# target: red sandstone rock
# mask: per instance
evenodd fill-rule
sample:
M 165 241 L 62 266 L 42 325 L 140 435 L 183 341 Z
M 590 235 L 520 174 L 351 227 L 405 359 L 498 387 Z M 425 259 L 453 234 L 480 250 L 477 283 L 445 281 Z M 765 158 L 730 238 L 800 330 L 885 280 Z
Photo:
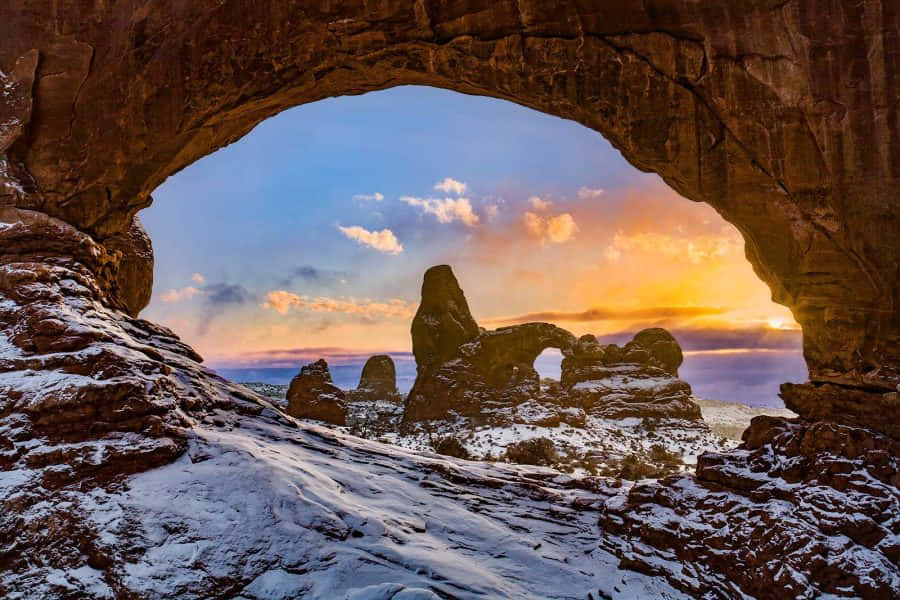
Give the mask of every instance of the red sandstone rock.
M 349 2 L 322 8 L 303 2 L 256 3 L 203 0 L 187 3 L 38 3 L 19 0 L 0 4 L 0 343 L 0 468 L 28 475 L 5 505 L 0 520 L 0 571 L 37 585 L 27 574 L 41 564 L 60 571 L 91 566 L 119 585 L 124 549 L 101 548 L 102 537 L 69 508 L 71 493 L 95 488 L 114 495 L 130 474 L 184 456 L 185 440 L 199 427 L 235 427 L 234 414 L 260 415 L 285 427 L 279 412 L 201 367 L 195 354 L 166 329 L 132 318 L 145 302 L 151 274 L 150 249 L 135 228 L 134 216 L 165 177 L 244 134 L 263 119 L 299 103 L 404 84 L 426 84 L 507 99 L 582 123 L 603 133 L 632 163 L 659 176 L 689 199 L 707 202 L 742 232 L 753 268 L 801 323 L 812 385 L 785 389 L 785 400 L 806 418 L 832 422 L 754 425 L 743 450 L 699 461 L 697 479 L 681 477 L 634 487 L 626 505 L 609 504 L 601 541 L 630 568 L 657 574 L 695 595 L 779 597 L 829 593 L 876 598 L 897 596 L 897 429 L 896 394 L 900 376 L 900 245 L 898 79 L 898 15 L 889 3 L 867 0 L 855 3 L 773 2 L 704 3 L 657 0 L 642 3 L 492 2 Z M 198 573 L 201 596 L 232 589 L 238 579 Z M 459 323 L 464 339 L 478 335 L 468 323 Z
M 345 425 L 347 415 L 346 396 L 342 390 L 333 384 L 327 363 L 323 358 L 302 367 L 300 372 L 291 382 L 287 394 L 288 405 L 286 413 L 298 418 L 306 418 L 319 420 L 336 425 Z

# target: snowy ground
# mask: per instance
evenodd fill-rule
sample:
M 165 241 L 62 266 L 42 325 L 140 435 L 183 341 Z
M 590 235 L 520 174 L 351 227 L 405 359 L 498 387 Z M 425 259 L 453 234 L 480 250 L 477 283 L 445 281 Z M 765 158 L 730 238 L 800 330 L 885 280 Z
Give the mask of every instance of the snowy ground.
M 513 409 L 503 425 L 479 423 L 463 418 L 405 427 L 400 426 L 403 406 L 389 402 L 354 402 L 349 405 L 350 428 L 336 428 L 367 438 L 418 451 L 433 451 L 438 441 L 449 436 L 458 439 L 473 460 L 502 460 L 509 444 L 544 437 L 552 441 L 559 455 L 556 468 L 578 475 L 593 473 L 616 475 L 622 460 L 630 456 L 649 463 L 653 448 L 660 445 L 680 459 L 681 465 L 671 464 L 666 467 L 667 472 L 692 469 L 700 453 L 725 451 L 738 445 L 741 434 L 753 417 L 763 414 L 792 417 L 793 413 L 785 409 L 754 408 L 739 404 L 693 398 L 701 407 L 705 425 L 683 420 L 645 421 L 637 418 L 617 419 L 604 419 L 573 409 L 570 422 L 558 422 L 554 417 L 566 411 L 549 412 L 545 406 L 537 402 L 529 402 Z M 287 386 L 264 384 L 244 384 L 282 404 Z
M 695 398 L 696 403 L 700 406 L 703 419 L 714 433 L 725 438 L 740 441 L 742 433 L 747 427 L 753 417 L 764 415 L 792 418 L 798 417 L 795 413 L 785 408 L 760 408 L 747 406 L 742 404 Z
M 231 597 L 245 599 L 327 598 L 415 600 L 450 598 L 685 598 L 660 579 L 618 569 L 618 560 L 599 547 L 598 508 L 609 498 L 627 492 L 599 479 L 576 480 L 549 469 L 458 460 L 431 454 L 420 454 L 304 423 L 292 429 L 270 411 L 270 417 L 245 418 L 226 413 L 195 425 L 188 452 L 174 463 L 129 477 L 120 489 L 69 493 L 66 511 L 78 515 L 96 531 L 95 552 L 108 558 L 115 571 L 104 573 L 89 566 L 62 571 L 36 566 L 25 575 L 6 574 L 0 582 L 17 599 L 55 596 L 65 589 L 74 597 L 110 598 L 126 589 L 149 598 Z M 0 498 L 11 502 L 27 473 L 17 472 L 0 477 Z M 53 506 L 35 505 L 23 515 L 25 525 Z

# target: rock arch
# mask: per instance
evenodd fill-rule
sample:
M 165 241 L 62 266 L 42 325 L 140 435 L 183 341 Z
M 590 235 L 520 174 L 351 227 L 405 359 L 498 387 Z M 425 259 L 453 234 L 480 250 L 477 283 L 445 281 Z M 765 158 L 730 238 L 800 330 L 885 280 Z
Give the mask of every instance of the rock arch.
M 46 579 L 35 565 L 79 567 L 96 542 L 82 536 L 90 527 L 66 506 L 71 494 L 183 456 L 192 434 L 234 426 L 243 414 L 285 432 L 296 424 L 258 398 L 203 369 L 196 354 L 165 329 L 135 318 L 150 297 L 153 251 L 135 216 L 161 181 L 185 165 L 239 138 L 266 117 L 300 103 L 405 84 L 422 84 L 502 98 L 579 122 L 604 134 L 636 167 L 658 173 L 683 196 L 710 204 L 742 232 L 753 268 L 803 327 L 810 384 L 785 387 L 786 400 L 804 417 L 798 422 L 755 419 L 741 451 L 703 457 L 695 478 L 633 487 L 625 501 L 605 506 L 600 543 L 631 568 L 662 575 L 692 595 L 772 594 L 817 591 L 875 597 L 897 594 L 895 548 L 888 543 L 897 519 L 896 503 L 900 326 L 898 259 L 900 244 L 900 123 L 898 119 L 898 14 L 889 3 L 764 0 L 724 3 L 648 0 L 640 3 L 563 0 L 468 0 L 464 2 L 378 0 L 250 2 L 240 0 L 47 2 L 17 0 L 0 5 L 0 364 L 0 470 L 26 470 L 34 475 L 20 486 L 23 498 L 49 499 L 46 519 L 25 527 L 15 507 L 0 518 L 0 543 L 20 550 L 3 561 L 25 589 Z M 203 573 L 201 586 L 233 585 Z M 711 521 L 728 534 L 709 541 Z M 839 554 L 824 558 L 819 548 L 841 548 Z M 845 473 L 867 471 L 861 484 Z M 657 549 L 677 558 L 668 566 Z M 804 508 L 785 512 L 785 501 Z
M 170 174 L 243 135 L 263 119 L 286 108 L 330 96 L 357 93 L 403 84 L 423 84 L 503 98 L 579 122 L 604 134 L 637 168 L 656 172 L 685 197 L 711 204 L 744 235 L 747 256 L 778 302 L 790 307 L 804 331 L 804 349 L 813 385 L 787 391 L 801 413 L 870 419 L 869 408 L 897 401 L 883 395 L 897 391 L 900 334 L 897 183 L 900 176 L 900 132 L 897 109 L 897 15 L 873 0 L 826 11 L 813 2 L 761 0 L 725 6 L 656 0 L 637 6 L 603 3 L 520 1 L 446 3 L 438 1 L 314 3 L 296 1 L 256 6 L 231 0 L 222 2 L 53 4 L 7 3 L 0 11 L 7 35 L 0 56 L 4 102 L 0 109 L 0 203 L 57 218 L 121 258 L 95 276 L 109 303 L 136 314 L 147 301 L 151 278 L 149 246 L 134 224 L 137 211 L 151 202 L 150 192 Z M 853 387 L 865 400 L 843 403 L 832 384 Z M 57 245 L 52 251 L 69 257 L 78 251 Z

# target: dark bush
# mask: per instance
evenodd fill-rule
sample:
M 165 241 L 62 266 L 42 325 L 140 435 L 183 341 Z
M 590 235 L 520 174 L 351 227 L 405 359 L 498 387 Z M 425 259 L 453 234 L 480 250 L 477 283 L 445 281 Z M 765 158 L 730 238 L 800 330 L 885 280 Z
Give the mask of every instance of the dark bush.
M 470 456 L 468 451 L 462 442 L 457 437 L 451 436 L 447 436 L 439 439 L 434 445 L 435 451 L 439 454 L 457 458 L 468 459 Z
M 554 464 L 558 460 L 558 456 L 552 441 L 544 436 L 510 444 L 507 446 L 505 458 L 510 462 L 523 464 L 547 466 Z
M 662 464 L 668 466 L 680 466 L 682 463 L 681 455 L 668 451 L 666 447 L 662 444 L 654 444 L 650 449 L 649 458 L 652 462 Z
M 618 478 L 636 481 L 643 479 L 654 478 L 663 477 L 666 473 L 660 470 L 655 466 L 644 461 L 641 456 L 634 454 L 630 454 L 620 462 L 618 472 Z

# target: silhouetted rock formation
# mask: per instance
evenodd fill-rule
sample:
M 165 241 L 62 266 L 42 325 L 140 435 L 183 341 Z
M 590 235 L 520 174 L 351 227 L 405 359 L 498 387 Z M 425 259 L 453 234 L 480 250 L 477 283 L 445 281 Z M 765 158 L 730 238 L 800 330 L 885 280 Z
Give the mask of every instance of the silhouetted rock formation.
M 677 370 L 683 360 L 680 346 L 670 333 L 660 327 L 640 331 L 622 348 L 613 344 L 601 346 L 593 335 L 582 336 L 561 363 L 561 383 L 568 396 L 568 403 L 581 407 L 588 413 L 602 418 L 617 419 L 630 417 L 647 418 L 701 420 L 700 408 L 691 397 L 692 391 L 689 384 L 677 378 Z
M 384 400 L 394 402 L 402 402 L 402 397 L 398 391 L 396 381 L 396 369 L 392 358 L 387 355 L 374 355 L 368 359 L 363 368 L 357 388 L 347 392 L 347 397 L 351 402 Z
M 421 301 L 411 326 L 412 344 L 418 373 L 423 374 L 444 363 L 455 355 L 461 345 L 476 338 L 481 331 L 471 314 L 465 297 L 449 265 L 440 265 L 429 268 L 424 275 L 421 293 Z
M 568 331 L 548 323 L 527 323 L 474 334 L 479 329 L 466 304 L 464 295 L 450 267 L 444 265 L 427 270 L 422 290 L 422 303 L 412 325 L 414 353 L 418 362 L 421 356 L 425 363 L 419 366 L 417 379 L 408 397 L 404 419 L 408 421 L 443 419 L 455 414 L 462 416 L 485 416 L 500 408 L 514 406 L 530 400 L 539 400 L 564 407 L 577 406 L 591 414 L 612 419 L 632 417 L 700 420 L 700 409 L 691 399 L 691 387 L 676 377 L 682 358 L 681 348 L 668 331 L 658 328 L 642 330 L 623 349 L 614 345 L 600 346 L 594 336 L 587 335 L 577 339 Z M 563 353 L 561 387 L 553 393 L 541 392 L 540 378 L 533 365 L 536 358 L 547 348 L 558 348 Z M 558 416 L 562 420 L 571 420 L 572 414 Z M 438 336 L 439 340 L 430 340 L 430 334 Z M 454 350 L 449 343 L 460 342 Z
M 489 332 L 481 330 L 470 312 L 463 292 L 449 265 L 440 265 L 427 270 L 423 279 L 421 302 L 411 327 L 413 350 L 417 365 L 417 378 L 408 396 L 404 418 L 409 421 L 446 418 L 452 413 L 463 415 L 477 415 L 493 407 L 520 403 L 539 392 L 539 377 L 533 366 L 534 359 L 546 348 L 554 345 L 569 348 L 574 342 L 574 337 L 560 328 L 544 323 L 534 323 L 503 328 Z
M 292 379 L 287 395 L 288 405 L 286 412 L 295 417 L 321 420 L 336 425 L 345 425 L 347 415 L 346 396 L 342 390 L 333 384 L 327 362 L 323 358 L 302 367 L 300 373 Z

